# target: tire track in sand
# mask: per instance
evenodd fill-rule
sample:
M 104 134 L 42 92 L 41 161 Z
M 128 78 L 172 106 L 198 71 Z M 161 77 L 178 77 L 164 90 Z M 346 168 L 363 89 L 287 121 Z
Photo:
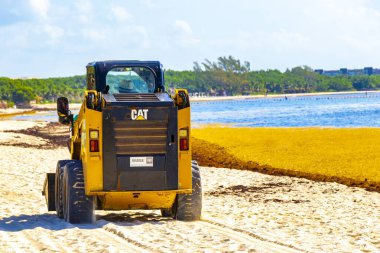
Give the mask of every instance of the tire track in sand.
M 99 240 L 103 241 L 107 241 L 107 243 L 111 242 L 112 246 L 119 250 L 123 252 L 135 252 L 146 253 L 150 252 L 149 247 L 141 243 L 128 238 L 125 238 L 118 233 L 114 233 L 111 228 L 110 230 L 106 228 L 100 228 L 96 229 L 92 229 L 91 231 L 86 231 L 86 234 L 89 234 Z
M 29 239 L 23 235 L 18 233 L 7 233 L 3 231 L 0 231 L 0 235 L 1 239 L 0 245 L 2 249 L 6 249 L 6 252 L 25 252 L 29 251 L 34 252 L 39 252 L 40 248 L 35 246 L 33 242 Z
M 0 231 L 0 235 L 4 240 L 5 244 L 10 248 L 8 249 L 13 249 L 13 251 L 9 250 L 6 252 L 40 252 L 45 250 L 49 250 L 51 252 L 69 252 L 70 248 L 65 247 L 57 238 L 52 238 L 50 234 L 44 231 L 44 229 L 38 229 L 38 233 L 36 230 L 32 230 L 21 225 L 17 223 L 13 226 L 21 231 L 11 233 L 7 233 L 3 231 Z
M 290 253 L 309 252 L 306 250 L 300 249 L 292 245 L 290 245 L 280 242 L 271 240 L 255 234 L 249 231 L 238 228 L 225 225 L 223 222 L 210 217 L 205 217 L 199 221 L 209 228 L 209 229 L 220 233 L 240 242 L 254 246 L 255 249 L 260 250 L 260 252 L 281 252 Z
M 259 252 L 272 252 L 291 253 L 308 252 L 308 251 L 294 247 L 294 246 L 271 240 L 264 238 L 253 233 L 252 232 L 233 227 L 227 226 L 222 223 L 224 221 L 219 221 L 210 218 L 197 221 L 182 224 L 192 225 L 201 228 L 202 228 L 202 234 L 211 234 L 223 236 L 223 241 L 232 246 L 235 242 L 240 245 L 244 245 L 246 250 L 255 250 Z M 124 231 L 124 228 L 118 225 L 120 224 L 111 222 L 104 226 L 103 229 L 120 237 L 124 240 L 146 250 L 150 252 L 173 252 L 162 248 L 157 248 L 158 244 L 153 244 L 144 240 L 144 244 L 139 241 L 129 238 L 128 232 Z M 166 236 L 167 243 L 169 244 L 177 240 L 176 233 L 177 232 L 183 233 L 180 227 L 171 227 L 172 231 L 170 236 Z M 196 242 L 199 243 L 211 243 L 210 239 L 202 240 L 202 239 Z M 221 249 L 227 245 L 220 245 Z M 225 239 L 229 239 L 229 242 L 226 242 Z M 184 250 L 180 248 L 178 251 Z M 186 250 L 191 250 L 191 247 Z M 179 225 L 182 225 L 180 221 Z
M 67 228 L 71 228 L 71 229 L 75 230 L 75 235 L 83 236 L 84 239 L 89 239 L 93 243 L 97 243 L 101 242 L 107 246 L 112 247 L 112 252 L 133 252 L 146 253 L 152 251 L 146 250 L 150 248 L 138 242 L 134 242 L 133 240 L 127 240 L 112 232 L 108 231 L 103 227 L 96 226 L 90 225 L 77 225 L 77 226 L 67 223 Z
M 139 241 L 134 240 L 130 238 L 120 229 L 118 229 L 118 225 L 114 223 L 110 223 L 103 227 L 104 232 L 109 233 L 116 236 L 121 239 L 126 243 L 128 243 L 136 247 L 141 251 L 139 252 L 152 252 L 163 253 L 163 252 L 152 244 L 149 245 L 143 244 Z
M 52 221 L 50 226 L 46 220 L 44 226 L 48 228 L 36 228 L 32 229 L 19 223 L 12 224 L 14 231 L 10 233 L 0 230 L 0 247 L 7 250 L 4 252 L 39 252 L 43 251 L 54 252 L 82 252 L 95 251 L 99 252 L 107 250 L 113 252 L 130 252 L 145 253 L 150 252 L 149 247 L 142 244 L 108 231 L 101 227 L 98 227 L 82 225 L 75 226 L 68 223 L 64 226 L 64 229 L 57 231 L 54 230 L 54 224 Z

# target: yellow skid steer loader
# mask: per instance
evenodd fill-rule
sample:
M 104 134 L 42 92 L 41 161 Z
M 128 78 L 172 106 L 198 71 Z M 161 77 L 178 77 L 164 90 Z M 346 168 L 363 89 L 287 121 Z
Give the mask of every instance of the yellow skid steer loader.
M 202 206 L 202 194 L 200 173 L 197 163 L 192 161 L 190 137 L 191 132 L 189 95 L 185 89 L 177 89 L 174 94 L 165 93 L 163 66 L 157 61 L 104 61 L 87 64 L 87 86 L 79 113 L 76 117 L 70 112 L 67 98 L 61 97 L 57 100 L 57 109 L 60 123 L 68 125 L 71 131 L 69 145 L 71 159 L 58 161 L 55 173 L 47 173 L 43 189 L 49 211 L 56 211 L 58 217 L 72 223 L 90 223 L 95 221 L 94 210 L 160 209 L 163 216 L 187 221 L 200 219 Z

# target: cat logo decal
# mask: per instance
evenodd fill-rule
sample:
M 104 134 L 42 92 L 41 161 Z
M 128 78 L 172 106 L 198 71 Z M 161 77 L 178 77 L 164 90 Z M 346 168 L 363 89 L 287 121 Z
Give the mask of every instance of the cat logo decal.
M 147 120 L 148 118 L 148 111 L 150 110 L 146 109 L 132 109 L 131 112 L 131 119 L 134 120 Z

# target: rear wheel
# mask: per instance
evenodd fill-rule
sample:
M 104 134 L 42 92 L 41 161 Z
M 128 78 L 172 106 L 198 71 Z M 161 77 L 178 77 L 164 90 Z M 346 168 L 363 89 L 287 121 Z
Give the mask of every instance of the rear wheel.
M 193 161 L 192 164 L 192 186 L 193 190 L 192 194 L 178 194 L 175 202 L 173 208 L 174 218 L 178 220 L 187 221 L 192 221 L 201 219 L 202 203 L 202 193 L 201 178 L 199 168 L 197 163 Z
M 75 160 L 70 161 L 72 162 L 67 163 L 64 169 L 63 176 L 63 215 L 65 220 L 70 223 L 92 223 L 95 221 L 94 210 L 94 197 L 85 195 L 84 180 L 83 170 L 81 161 Z
M 55 209 L 58 217 L 61 219 L 63 218 L 63 197 L 62 192 L 63 192 L 62 188 L 63 172 L 64 167 L 67 163 L 71 161 L 72 160 L 59 160 L 57 164 L 55 176 Z

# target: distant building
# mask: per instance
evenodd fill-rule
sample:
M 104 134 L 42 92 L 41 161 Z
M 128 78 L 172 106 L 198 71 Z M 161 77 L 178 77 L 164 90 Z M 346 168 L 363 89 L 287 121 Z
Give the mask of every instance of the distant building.
M 348 76 L 363 75 L 380 75 L 380 69 L 376 69 L 372 67 L 366 67 L 362 69 L 353 69 L 341 68 L 338 70 L 328 70 L 318 69 L 314 70 L 314 72 L 322 75 L 329 76 L 348 75 Z
M 341 75 L 348 75 L 348 69 L 346 68 L 341 68 L 339 71 Z
M 364 70 L 364 74 L 367 75 L 372 75 L 373 73 L 373 68 L 371 67 L 365 67 Z

